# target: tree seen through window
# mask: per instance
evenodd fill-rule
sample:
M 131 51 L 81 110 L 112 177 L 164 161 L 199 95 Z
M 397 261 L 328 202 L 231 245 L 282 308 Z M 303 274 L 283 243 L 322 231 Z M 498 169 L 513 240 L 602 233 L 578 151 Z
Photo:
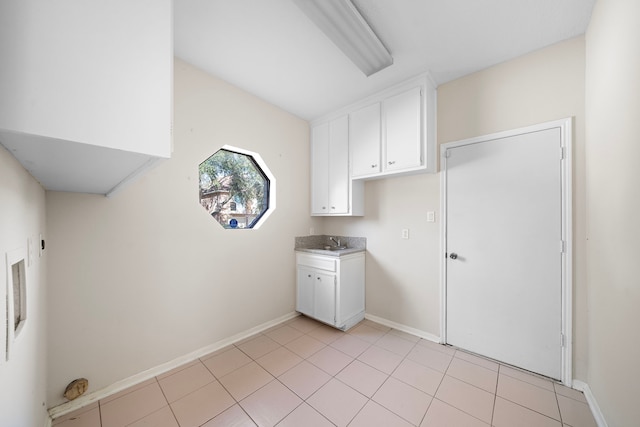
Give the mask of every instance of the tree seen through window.
M 220 149 L 199 165 L 200 187 L 200 203 L 224 228 L 252 228 L 267 210 L 269 206 L 269 193 L 270 181 L 251 155 L 241 153 L 225 149 Z

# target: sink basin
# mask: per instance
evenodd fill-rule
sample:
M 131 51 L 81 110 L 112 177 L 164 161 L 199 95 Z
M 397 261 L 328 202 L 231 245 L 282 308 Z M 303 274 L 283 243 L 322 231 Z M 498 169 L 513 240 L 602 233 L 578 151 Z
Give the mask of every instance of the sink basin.
M 347 246 L 333 246 L 327 245 L 322 248 L 325 250 L 329 250 L 333 251 L 338 250 L 342 250 L 347 249 Z

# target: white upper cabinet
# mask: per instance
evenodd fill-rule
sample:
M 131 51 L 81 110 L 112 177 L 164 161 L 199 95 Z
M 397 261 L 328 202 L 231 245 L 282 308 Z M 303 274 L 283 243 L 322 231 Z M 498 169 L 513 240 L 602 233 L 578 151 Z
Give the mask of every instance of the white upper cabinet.
M 435 172 L 436 165 L 435 116 L 435 88 L 427 76 L 423 75 L 373 96 L 353 106 L 349 112 L 349 140 L 351 163 L 351 177 L 355 179 L 377 178 L 391 175 L 424 172 Z
M 422 162 L 421 113 L 421 87 L 415 87 L 407 91 L 384 100 L 383 105 L 384 126 L 383 131 L 384 150 L 385 156 L 384 165 L 385 171 L 394 171 L 410 169 L 420 167 Z
M 381 112 L 380 103 L 378 102 L 354 111 L 349 114 L 349 142 L 352 167 L 351 177 L 361 177 L 379 173 L 381 170 L 380 151 L 381 135 Z
M 348 154 L 348 118 L 344 116 L 329 123 L 329 140 L 328 179 L 328 196 L 330 213 L 337 214 L 345 214 L 349 212 L 350 203 L 349 201 L 350 185 Z
M 346 115 L 311 127 L 311 215 L 362 215 L 362 185 L 357 182 L 354 188 L 349 174 L 348 119 Z
M 316 126 L 311 129 L 311 207 L 312 214 L 320 215 L 329 213 L 329 137 L 329 122 Z
M 435 135 L 436 91 L 435 86 L 427 74 L 423 74 L 314 121 L 311 126 L 311 214 L 315 216 L 335 215 L 350 216 L 364 216 L 364 180 L 399 175 L 427 172 L 436 173 L 436 139 Z
M 155 161 L 171 156 L 171 138 L 173 63 L 172 0 L 143 1 L 115 0 L 104 2 L 89 2 L 82 0 L 66 0 L 62 3 L 23 0 L 0 2 L 0 27 L 5 37 L 0 37 L 0 54 L 3 59 L 0 76 L 0 141 L 46 189 L 106 194 L 138 174 Z

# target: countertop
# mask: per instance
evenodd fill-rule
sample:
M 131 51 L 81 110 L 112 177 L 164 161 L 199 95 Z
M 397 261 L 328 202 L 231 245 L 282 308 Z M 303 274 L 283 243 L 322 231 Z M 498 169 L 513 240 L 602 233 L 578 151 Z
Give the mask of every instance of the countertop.
M 296 237 L 294 250 L 298 252 L 303 252 L 327 256 L 337 257 L 366 251 L 366 238 L 345 236 L 315 235 L 310 236 Z M 327 246 L 336 246 L 335 242 L 331 241 L 331 236 L 347 247 L 345 249 L 329 250 L 323 248 Z
M 366 251 L 366 248 L 349 248 L 344 249 L 336 250 L 328 250 L 317 248 L 295 248 L 295 251 L 300 252 L 305 252 L 320 255 L 338 257 L 345 255 Z

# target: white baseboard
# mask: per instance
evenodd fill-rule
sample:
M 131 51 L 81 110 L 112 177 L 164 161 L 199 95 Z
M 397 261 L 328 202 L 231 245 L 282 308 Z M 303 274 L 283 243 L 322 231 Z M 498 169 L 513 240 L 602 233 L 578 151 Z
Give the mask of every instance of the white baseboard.
M 437 336 L 427 332 L 417 329 L 401 324 L 367 313 L 365 313 L 365 318 L 372 321 L 394 329 L 402 331 L 436 343 L 441 343 L 441 339 Z
M 117 382 L 101 389 L 91 392 L 76 399 L 54 407 L 49 409 L 49 415 L 51 419 L 46 427 L 50 426 L 51 421 L 90 404 L 169 371 L 225 347 L 247 338 L 257 333 L 261 332 L 300 315 L 296 312 L 292 312 L 285 315 L 242 332 L 199 349 L 188 354 L 177 358 Z
M 603 414 L 600 409 L 595 397 L 592 392 L 588 384 L 578 380 L 573 380 L 573 388 L 583 392 L 591 411 L 598 426 L 599 427 L 609 427 L 605 419 Z

